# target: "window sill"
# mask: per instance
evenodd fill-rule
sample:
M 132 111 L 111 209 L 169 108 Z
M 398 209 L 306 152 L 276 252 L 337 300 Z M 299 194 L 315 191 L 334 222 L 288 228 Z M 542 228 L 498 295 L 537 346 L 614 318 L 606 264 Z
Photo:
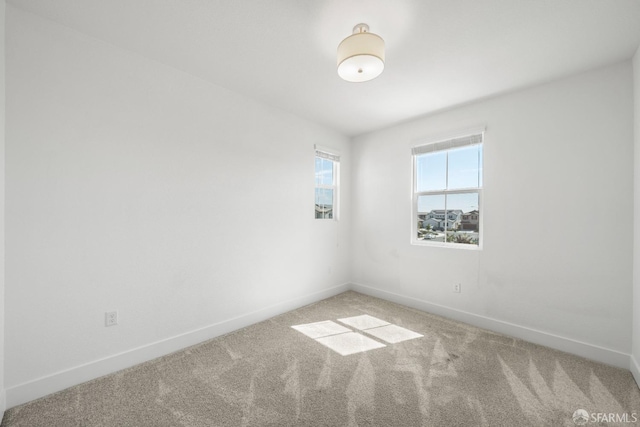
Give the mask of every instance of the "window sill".
M 432 242 L 420 240 L 420 241 L 416 240 L 412 240 L 410 244 L 414 246 L 429 247 L 435 247 L 451 249 L 457 249 L 475 251 L 482 251 L 482 245 L 462 244 L 449 243 L 437 242 Z

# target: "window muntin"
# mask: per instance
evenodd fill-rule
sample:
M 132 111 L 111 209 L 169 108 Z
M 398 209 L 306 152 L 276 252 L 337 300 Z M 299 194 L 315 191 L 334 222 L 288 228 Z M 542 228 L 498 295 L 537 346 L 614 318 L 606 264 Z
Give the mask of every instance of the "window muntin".
M 468 136 L 414 147 L 413 152 L 414 177 L 413 190 L 413 221 L 412 242 L 416 244 L 432 244 L 436 241 L 438 245 L 454 246 L 479 247 L 481 243 L 481 224 L 482 160 L 482 134 Z
M 334 154 L 316 149 L 315 166 L 315 219 L 337 219 L 338 182 L 339 160 L 339 156 Z

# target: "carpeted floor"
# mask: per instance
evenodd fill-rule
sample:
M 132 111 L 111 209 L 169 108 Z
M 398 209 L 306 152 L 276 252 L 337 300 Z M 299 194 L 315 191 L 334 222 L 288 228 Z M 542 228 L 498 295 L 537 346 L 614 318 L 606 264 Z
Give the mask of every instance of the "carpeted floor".
M 620 420 L 640 418 L 640 392 L 629 371 L 612 367 L 353 292 L 348 292 L 178 352 L 8 410 L 1 427 L 18 426 L 41 427 L 64 426 L 371 426 L 574 426 L 573 413 L 582 408 L 592 417 L 613 414 Z M 343 356 L 291 326 L 331 320 L 386 347 Z M 423 336 L 392 344 L 375 336 L 373 330 L 363 331 L 336 320 L 365 314 L 417 333 Z M 591 417 L 588 425 L 636 425 L 604 421 L 595 423 Z

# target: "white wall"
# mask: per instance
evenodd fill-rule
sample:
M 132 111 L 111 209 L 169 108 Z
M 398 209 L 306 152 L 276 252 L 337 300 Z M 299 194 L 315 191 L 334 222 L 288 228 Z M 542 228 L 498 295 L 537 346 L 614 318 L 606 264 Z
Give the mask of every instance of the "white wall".
M 349 147 L 347 138 L 280 110 L 266 106 L 160 64 L 103 43 L 10 6 L 7 10 L 7 35 L 6 322 L 6 387 L 10 406 L 140 360 L 120 355 L 154 343 L 158 344 L 144 358 L 175 349 L 162 341 L 206 327 L 210 336 L 241 326 L 238 315 L 251 322 L 346 289 L 348 280 L 349 176 Z M 314 143 L 342 151 L 342 216 L 340 222 L 314 220 Z M 103 316 L 107 310 L 119 310 L 120 326 L 105 328 Z M 124 361 L 111 364 L 102 360 L 115 355 Z M 176 339 L 181 345 L 204 337 L 198 331 L 192 341 Z
M 635 377 L 637 383 L 640 385 L 640 46 L 633 57 L 634 101 L 634 240 L 633 291 L 633 328 L 632 332 L 633 342 L 631 364 L 631 370 Z
M 5 283 L 5 248 L 4 241 L 5 207 L 5 7 L 5 0 L 0 0 L 0 42 L 0 420 L 1 422 L 6 405 L 6 401 L 4 381 L 4 319 L 5 307 L 4 303 Z
M 482 325 L 485 317 L 515 326 L 503 330 L 524 336 L 537 330 L 550 339 L 540 341 L 566 349 L 552 340 L 586 343 L 588 351 L 611 350 L 611 363 L 628 366 L 631 338 L 633 180 L 632 67 L 628 62 L 454 109 L 356 138 L 352 147 L 354 195 L 352 237 L 353 258 L 352 275 L 357 289 L 405 302 L 431 303 L 430 308 L 444 312 Z M 421 138 L 479 125 L 486 124 L 484 155 L 484 250 L 476 251 L 410 245 L 411 213 L 411 147 Z M 462 294 L 452 293 L 453 283 L 462 283 Z M 592 356 L 603 361 L 609 356 Z

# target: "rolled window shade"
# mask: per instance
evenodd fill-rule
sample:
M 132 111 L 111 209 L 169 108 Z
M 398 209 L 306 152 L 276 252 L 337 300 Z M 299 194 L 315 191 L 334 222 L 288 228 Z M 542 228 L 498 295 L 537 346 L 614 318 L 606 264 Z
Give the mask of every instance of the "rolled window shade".
M 483 134 L 475 134 L 472 135 L 434 142 L 418 146 L 412 148 L 412 154 L 416 155 L 445 150 L 467 146 L 481 144 L 483 141 Z
M 335 162 L 339 162 L 340 160 L 340 156 L 334 154 L 319 150 L 316 149 L 315 154 L 318 157 L 330 160 Z

